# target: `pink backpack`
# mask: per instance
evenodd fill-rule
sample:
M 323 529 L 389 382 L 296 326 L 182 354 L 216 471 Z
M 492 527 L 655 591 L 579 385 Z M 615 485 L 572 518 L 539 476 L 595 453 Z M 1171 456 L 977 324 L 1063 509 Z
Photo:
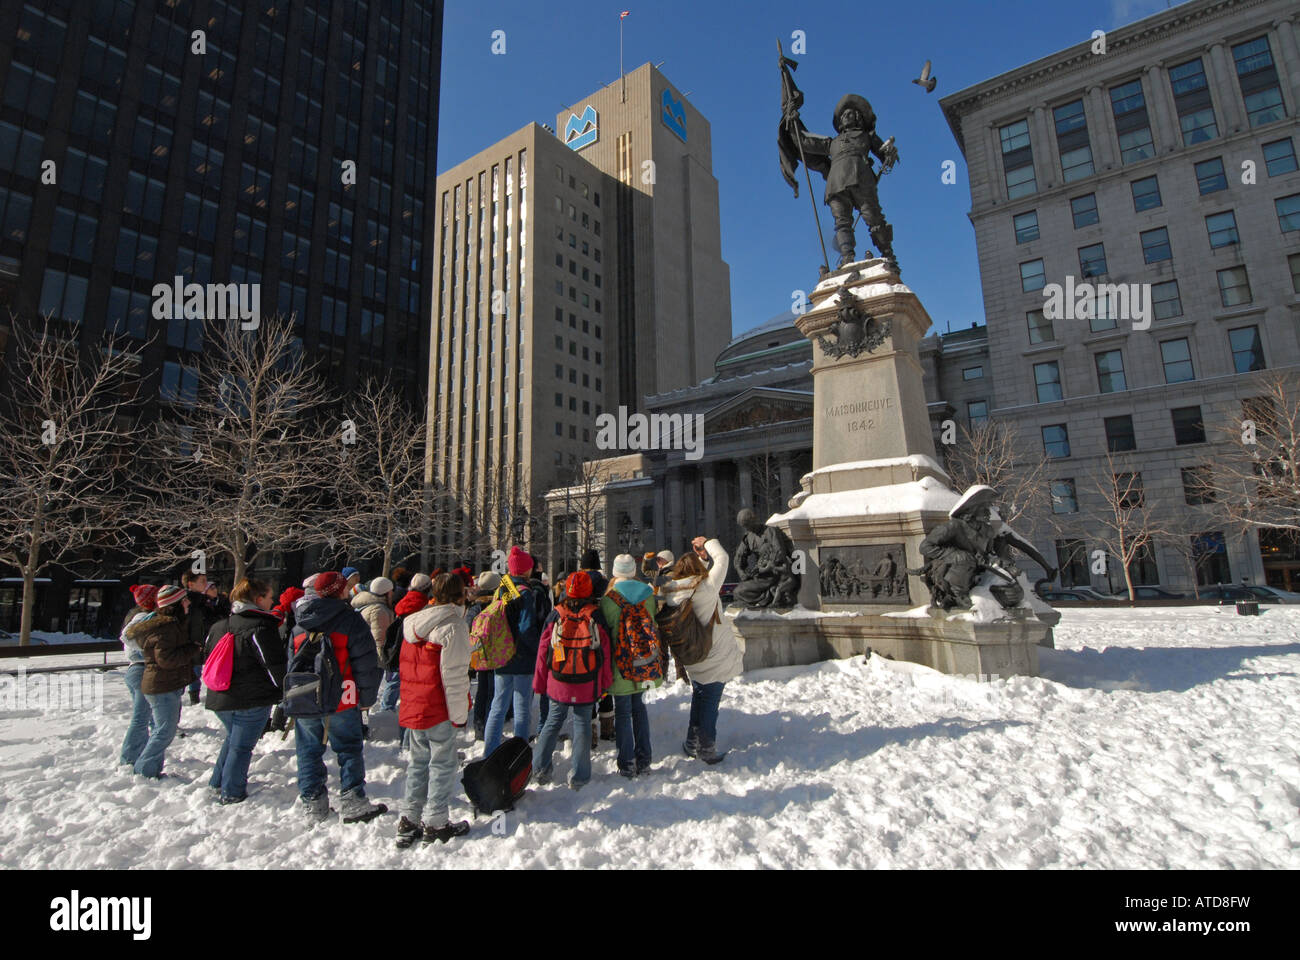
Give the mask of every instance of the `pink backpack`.
M 230 687 L 233 668 L 234 648 L 234 635 L 228 631 L 219 640 L 205 662 L 201 675 L 202 683 L 212 691 L 226 691 Z

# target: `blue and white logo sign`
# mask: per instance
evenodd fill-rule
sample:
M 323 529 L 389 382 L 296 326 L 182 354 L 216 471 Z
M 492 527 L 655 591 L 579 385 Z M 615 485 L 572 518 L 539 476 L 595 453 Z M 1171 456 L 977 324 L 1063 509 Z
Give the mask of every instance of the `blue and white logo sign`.
M 682 101 L 673 98 L 670 88 L 665 87 L 661 100 L 661 119 L 666 126 L 684 142 L 687 140 L 686 117 Z
M 571 113 L 564 130 L 564 142 L 573 150 L 579 150 L 597 141 L 598 137 L 598 126 L 597 113 L 593 105 L 588 104 L 581 115 Z

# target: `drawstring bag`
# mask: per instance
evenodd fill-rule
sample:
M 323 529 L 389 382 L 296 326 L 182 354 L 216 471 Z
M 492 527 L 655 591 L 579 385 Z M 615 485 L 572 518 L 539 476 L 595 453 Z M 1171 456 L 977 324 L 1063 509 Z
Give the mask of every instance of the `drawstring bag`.
M 228 631 L 220 638 L 205 662 L 201 675 L 202 683 L 212 691 L 225 691 L 229 689 L 233 670 L 234 646 L 234 635 Z

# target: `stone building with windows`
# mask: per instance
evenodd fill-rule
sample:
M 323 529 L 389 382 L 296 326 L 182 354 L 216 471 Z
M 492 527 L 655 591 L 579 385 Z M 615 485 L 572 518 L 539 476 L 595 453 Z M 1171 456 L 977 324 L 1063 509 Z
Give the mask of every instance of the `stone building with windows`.
M 1097 480 L 1117 463 L 1137 476 L 1150 513 L 1172 531 L 1131 565 L 1136 582 L 1179 588 L 1242 580 L 1300 589 L 1300 553 L 1294 540 L 1225 528 L 1196 493 L 1195 477 L 1225 452 L 1216 439 L 1241 418 L 1269 372 L 1300 368 L 1300 53 L 1300 8 L 1287 0 L 1192 0 L 1106 34 L 1104 55 L 1089 40 L 945 97 L 940 104 L 967 163 L 987 325 L 987 416 L 1012 422 L 1051 459 L 1051 489 L 1063 583 L 1117 588 L 1124 579 L 1112 561 L 1106 577 L 1095 576 L 1085 559 L 1095 547 L 1089 532 L 1106 508 Z

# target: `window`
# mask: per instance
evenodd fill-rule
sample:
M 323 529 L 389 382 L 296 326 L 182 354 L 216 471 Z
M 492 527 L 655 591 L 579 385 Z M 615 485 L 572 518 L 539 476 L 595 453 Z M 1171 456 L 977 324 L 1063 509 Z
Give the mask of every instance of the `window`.
M 1094 166 L 1088 135 L 1087 122 L 1082 100 L 1077 100 L 1054 109 L 1053 113 L 1064 181 L 1068 183 L 1093 174 Z
M 1052 321 L 1044 316 L 1044 311 L 1040 309 L 1027 312 L 1027 321 L 1029 333 L 1029 343 L 1034 344 L 1048 342 L 1055 340 Z
M 1184 146 L 1189 146 L 1217 138 L 1218 132 L 1211 97 L 1201 59 L 1197 58 L 1170 68 L 1169 75 Z
M 1242 95 L 1251 127 L 1255 127 L 1282 119 L 1285 115 L 1282 97 L 1268 39 L 1262 36 L 1253 40 L 1232 46 L 1232 50 Z
M 1155 153 L 1141 81 L 1137 79 L 1110 89 L 1110 96 L 1122 162 L 1126 164 L 1153 157 Z
M 564 347 L 563 337 L 559 336 L 555 336 L 555 348 L 562 351 Z
M 1017 245 L 1039 239 L 1039 229 L 1036 211 L 1030 211 L 1016 215 L 1013 219 Z
M 1141 474 L 1136 472 L 1122 472 L 1113 475 L 1113 483 L 1116 502 L 1120 508 L 1133 509 L 1141 508 L 1144 504 L 1144 493 Z
M 1151 543 L 1147 542 L 1139 546 L 1128 566 L 1129 577 L 1135 586 L 1151 586 L 1159 583 L 1159 576 L 1153 549 Z
M 1171 259 L 1171 252 L 1167 228 L 1162 227 L 1140 233 L 1140 238 L 1144 256 L 1144 261 L 1149 264 Z
M 1164 369 L 1165 383 L 1172 384 L 1194 380 L 1195 376 L 1190 351 L 1189 341 L 1185 337 L 1160 343 L 1161 355 Z
M 1297 170 L 1297 161 L 1293 142 L 1291 138 L 1284 139 L 1263 144 L 1263 150 L 1267 171 L 1270 177 L 1282 175 Z
M 1041 403 L 1062 400 L 1063 394 L 1058 361 L 1049 361 L 1041 363 L 1034 364 L 1034 368 L 1037 402 Z
M 1185 503 L 1192 505 L 1201 505 L 1214 502 L 1215 498 L 1213 488 L 1213 475 L 1211 467 L 1202 465 L 1184 468 L 1181 469 L 1181 474 Z
M 1229 307 L 1252 303 L 1252 297 L 1246 269 L 1243 265 L 1216 271 L 1222 306 Z
M 1035 193 L 1037 189 L 1033 163 L 1032 147 L 1026 119 L 999 128 L 1005 181 L 1009 199 L 1013 200 Z
M 73 275 L 47 268 L 44 274 L 38 309 L 41 315 L 51 314 L 70 323 L 80 324 L 84 318 L 84 311 L 88 282 L 87 278 Z
M 963 368 L 962 374 L 963 380 L 967 381 L 982 378 L 984 374 L 982 365 Z
M 562 437 L 563 433 L 563 428 L 561 424 L 557 422 L 555 425 L 555 434 Z M 557 456 L 559 455 L 557 450 Z
M 1300 193 L 1291 196 L 1275 199 L 1275 206 L 1280 228 L 1283 233 L 1300 231 Z
M 1194 164 L 1194 168 L 1200 195 L 1205 195 L 1218 191 L 1227 189 L 1228 185 L 1221 157 L 1208 160 Z
M 1200 444 L 1206 442 L 1206 435 L 1200 407 L 1196 406 L 1171 409 L 1171 415 L 1176 445 Z
M 1300 295 L 1300 253 L 1288 255 L 1288 263 L 1294 292 Z
M 1075 229 L 1098 223 L 1099 217 L 1095 194 L 1090 194 L 1071 199 L 1070 204 Z
M 1131 414 L 1104 418 L 1104 426 L 1108 451 L 1113 453 L 1133 451 L 1137 449 L 1134 426 Z
M 1229 333 L 1229 340 L 1236 374 L 1266 369 L 1258 326 L 1252 326 L 1233 329 Z
M 1070 450 L 1067 425 L 1063 424 L 1054 424 L 1041 427 L 1042 438 L 1045 454 L 1051 458 L 1069 458 Z
M 988 421 L 988 404 L 986 400 L 967 401 L 967 417 L 969 426 L 973 428 L 979 424 Z
M 1181 303 L 1177 280 L 1172 280 L 1152 285 L 1152 303 L 1155 319 L 1161 320 L 1182 315 Z
M 1081 275 L 1084 278 L 1104 276 L 1108 272 L 1103 244 L 1098 243 L 1079 249 L 1078 252 Z
M 1053 514 L 1069 514 L 1078 512 L 1078 507 L 1074 479 L 1069 479 L 1051 481 L 1049 490 Z
M 1238 244 L 1239 239 L 1233 210 L 1206 216 L 1205 221 L 1211 249 Z
M 1032 261 L 1020 264 L 1020 271 L 1022 282 L 1022 291 L 1029 292 L 1040 290 L 1045 286 L 1044 264 L 1042 259 Z
M 1131 186 L 1135 212 L 1141 212 L 1148 209 L 1158 208 L 1162 205 L 1162 201 L 1157 176 L 1152 176 L 1132 182 Z
M 557 393 L 554 395 L 555 399 L 555 406 L 562 409 L 564 400 L 562 393 Z
M 1055 541 L 1060 581 L 1063 588 L 1078 586 L 1088 586 L 1090 583 L 1087 544 L 1083 539 L 1065 539 Z
M 1112 350 L 1100 353 L 1095 356 L 1095 362 L 1098 379 L 1100 393 L 1119 392 L 1127 390 L 1123 365 L 1122 350 Z
M 1195 562 L 1197 586 L 1210 586 L 1220 584 L 1231 584 L 1233 581 L 1224 534 L 1220 532 L 1208 532 L 1192 538 L 1192 554 Z

